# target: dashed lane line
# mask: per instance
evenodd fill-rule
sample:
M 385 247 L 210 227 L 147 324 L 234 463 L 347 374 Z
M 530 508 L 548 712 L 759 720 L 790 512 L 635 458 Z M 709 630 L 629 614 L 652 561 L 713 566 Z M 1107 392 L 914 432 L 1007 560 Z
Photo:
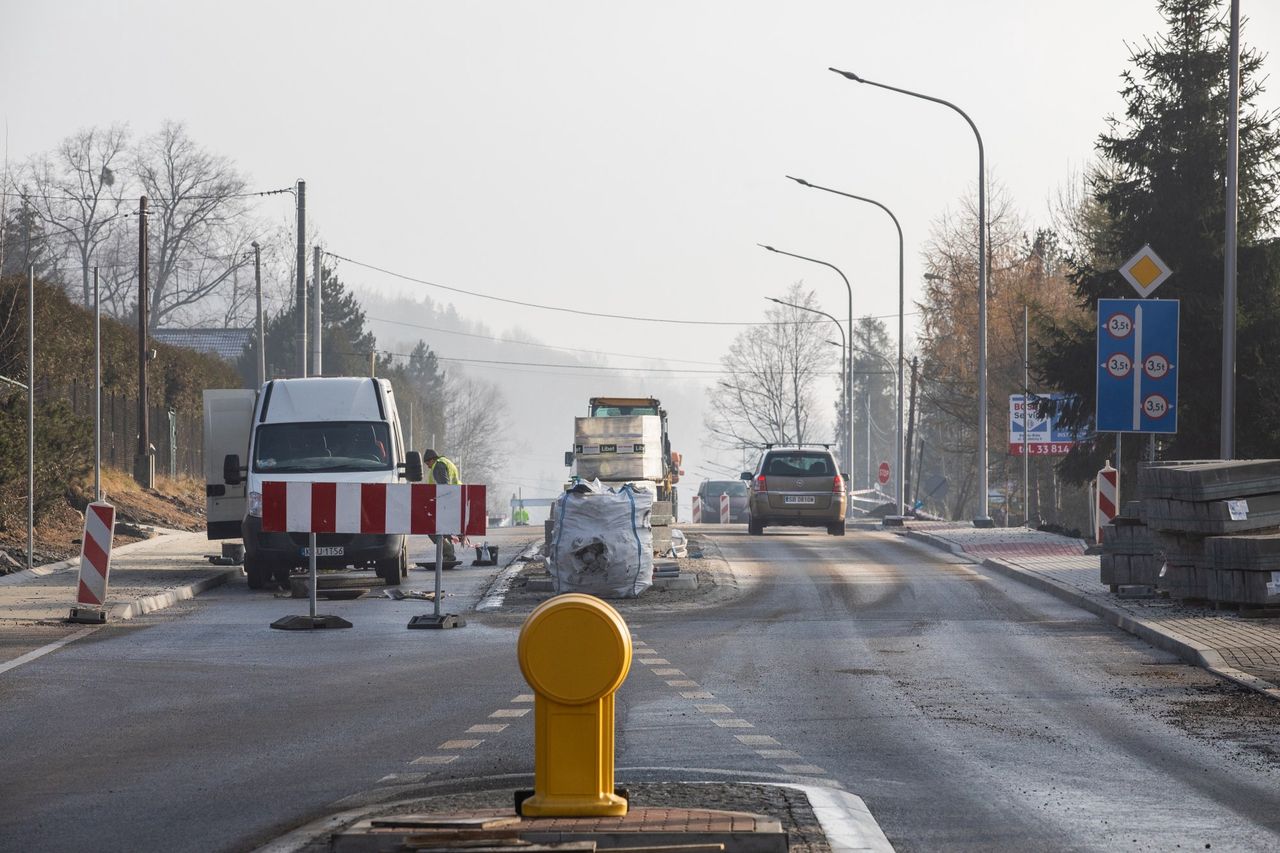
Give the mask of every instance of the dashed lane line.
M 465 731 L 470 734 L 491 733 L 498 733 L 509 727 L 509 724 L 478 724 L 472 726 Z
M 409 764 L 416 765 L 443 765 L 451 763 L 457 759 L 458 755 L 455 754 L 451 755 L 439 755 L 423 756 L 413 760 Z
M 522 717 L 528 714 L 531 709 L 525 708 L 511 709 L 500 709 L 489 714 L 489 718 L 515 718 Z
M 472 749 L 484 743 L 484 739 L 453 739 L 445 742 L 436 748 L 443 750 L 451 750 Z
M 752 724 L 745 719 L 733 718 L 711 717 L 710 720 L 717 726 L 723 728 L 755 728 Z

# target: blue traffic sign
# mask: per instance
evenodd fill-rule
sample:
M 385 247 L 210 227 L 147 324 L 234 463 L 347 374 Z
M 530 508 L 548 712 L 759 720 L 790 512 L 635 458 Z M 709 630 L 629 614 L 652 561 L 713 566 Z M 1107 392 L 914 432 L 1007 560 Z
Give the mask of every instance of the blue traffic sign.
M 1177 373 L 1179 346 L 1179 300 L 1099 299 L 1098 303 L 1096 431 L 1103 432 L 1177 433 Z

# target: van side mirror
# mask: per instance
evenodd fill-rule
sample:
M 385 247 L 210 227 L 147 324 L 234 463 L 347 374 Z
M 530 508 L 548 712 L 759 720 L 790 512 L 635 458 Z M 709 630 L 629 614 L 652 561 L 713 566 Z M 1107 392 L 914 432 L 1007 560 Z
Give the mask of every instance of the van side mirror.
M 566 451 L 564 454 L 564 462 L 566 467 L 572 467 L 574 460 L 574 453 L 571 451 Z
M 740 474 L 740 479 L 744 481 L 751 481 L 753 478 L 753 472 L 745 471 Z
M 421 455 L 419 451 L 411 450 L 406 453 L 406 461 L 399 466 L 403 471 L 403 475 L 405 479 L 411 482 L 421 482 L 423 478 L 423 471 Z
M 229 454 L 224 457 L 223 472 L 223 478 L 225 483 L 229 485 L 240 485 L 243 481 L 241 475 L 242 469 L 238 454 Z

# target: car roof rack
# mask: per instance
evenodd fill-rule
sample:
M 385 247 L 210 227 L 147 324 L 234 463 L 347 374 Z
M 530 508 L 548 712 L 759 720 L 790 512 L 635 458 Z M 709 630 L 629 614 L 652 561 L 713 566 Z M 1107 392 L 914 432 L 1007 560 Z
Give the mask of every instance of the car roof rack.
M 816 442 L 794 442 L 785 444 L 775 443 L 765 443 L 765 449 L 770 450 L 776 447 L 799 447 L 820 446 L 828 450 L 832 447 L 832 443 Z

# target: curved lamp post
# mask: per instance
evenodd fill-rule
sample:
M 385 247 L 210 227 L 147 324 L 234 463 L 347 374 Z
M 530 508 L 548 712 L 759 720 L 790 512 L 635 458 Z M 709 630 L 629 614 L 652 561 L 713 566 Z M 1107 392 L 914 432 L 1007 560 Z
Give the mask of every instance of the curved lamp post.
M 983 142 L 975 123 L 964 111 L 951 102 L 932 96 L 862 78 L 851 72 L 828 68 L 848 80 L 873 86 L 946 106 L 963 117 L 974 133 L 978 148 L 978 222 L 979 286 L 978 290 L 979 332 L 978 376 L 979 380 L 978 425 L 978 471 L 981 500 L 980 515 L 974 519 L 975 526 L 988 527 L 993 525 L 989 510 L 988 438 L 987 433 L 987 290 L 986 214 L 985 199 L 985 166 Z
M 843 392 L 845 405 L 844 409 L 846 440 L 846 467 L 850 471 L 853 461 L 853 435 L 852 404 L 850 399 L 852 375 L 852 344 L 853 334 L 852 287 L 846 275 L 835 265 L 822 260 L 780 250 L 766 244 L 757 244 L 768 251 L 825 266 L 838 273 L 846 286 L 848 297 L 848 335 L 845 350 L 845 359 Z
M 838 320 L 832 315 L 823 311 L 783 301 L 773 297 L 764 297 L 770 301 L 787 307 L 820 315 L 831 320 L 840 332 L 842 341 L 842 356 L 847 351 L 848 345 L 843 328 Z M 848 412 L 848 392 L 847 375 L 845 371 L 845 366 L 842 362 L 841 370 L 842 378 L 842 385 L 845 390 L 845 408 Z M 851 471 L 847 466 L 845 472 L 846 476 L 851 476 Z M 800 440 L 800 436 L 796 435 L 797 444 Z M 851 454 L 851 447 L 848 448 Z
M 897 512 L 899 516 L 905 515 L 903 475 L 904 471 L 903 419 L 904 399 L 904 327 L 905 305 L 904 274 L 904 242 L 902 230 L 898 219 L 890 209 L 880 202 L 873 199 L 814 184 L 800 178 L 786 176 L 791 180 L 803 186 L 828 192 L 874 205 L 888 214 L 897 229 L 899 240 L 899 289 L 897 393 L 897 408 L 895 432 L 895 466 L 897 486 L 896 493 Z M 852 339 L 852 328 L 850 334 Z

